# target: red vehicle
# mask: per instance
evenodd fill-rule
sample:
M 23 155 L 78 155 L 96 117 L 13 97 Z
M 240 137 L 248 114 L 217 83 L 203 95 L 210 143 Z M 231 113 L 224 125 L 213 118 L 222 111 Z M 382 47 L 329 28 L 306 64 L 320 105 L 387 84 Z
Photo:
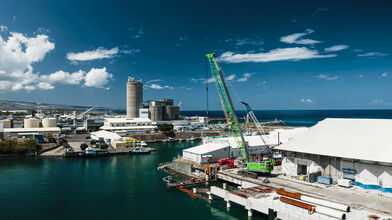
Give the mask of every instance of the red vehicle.
M 223 166 L 224 165 L 228 165 L 232 168 L 234 168 L 234 159 L 230 158 L 222 158 L 224 159 L 219 159 L 218 162 L 218 164 Z

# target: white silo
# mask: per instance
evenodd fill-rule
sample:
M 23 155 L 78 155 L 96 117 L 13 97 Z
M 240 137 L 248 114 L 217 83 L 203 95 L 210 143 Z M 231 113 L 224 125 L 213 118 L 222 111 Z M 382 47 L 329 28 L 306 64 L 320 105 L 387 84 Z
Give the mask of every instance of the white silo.
M 40 120 L 35 118 L 30 118 L 28 119 L 24 119 L 24 128 L 39 128 L 39 126 Z
M 55 118 L 46 118 L 42 119 L 42 126 L 45 128 L 50 128 L 57 127 L 57 119 Z
M 134 78 L 130 77 L 129 76 L 127 83 L 127 118 L 135 118 L 139 117 L 139 110 L 142 106 L 143 98 L 143 82 L 140 80 L 135 80 Z
M 8 119 L 3 119 L 5 120 L 1 120 L 0 122 L 4 123 L 3 124 L 3 128 L 11 128 L 11 121 Z

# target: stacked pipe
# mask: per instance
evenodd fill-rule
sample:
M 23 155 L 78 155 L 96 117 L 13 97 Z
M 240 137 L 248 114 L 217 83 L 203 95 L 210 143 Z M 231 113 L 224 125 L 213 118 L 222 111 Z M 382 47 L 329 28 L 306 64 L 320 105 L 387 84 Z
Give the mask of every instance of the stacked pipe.
M 280 201 L 300 207 L 309 210 L 309 208 L 313 207 L 314 206 L 315 208 L 315 212 L 316 212 L 337 218 L 341 219 L 345 219 L 346 216 L 345 213 L 340 212 L 342 211 L 347 212 L 351 210 L 349 206 L 337 203 L 324 200 L 318 199 L 311 197 L 302 195 L 302 194 L 290 192 L 281 189 L 277 189 L 276 192 L 277 193 L 281 195 L 288 196 L 286 197 L 280 196 Z M 311 205 L 313 204 L 317 204 L 318 206 Z M 305 203 L 305 202 L 309 202 L 310 203 Z M 299 200 L 303 200 L 301 201 L 297 201 Z M 292 198 L 287 198 L 290 197 Z M 295 199 L 290 199 L 293 198 Z

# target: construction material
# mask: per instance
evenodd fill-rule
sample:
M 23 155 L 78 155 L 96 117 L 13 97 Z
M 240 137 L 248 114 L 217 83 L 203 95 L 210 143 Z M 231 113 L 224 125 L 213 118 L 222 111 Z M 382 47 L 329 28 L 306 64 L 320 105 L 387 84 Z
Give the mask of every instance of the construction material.
M 348 212 L 350 211 L 350 207 L 346 205 L 338 203 L 312 197 L 307 196 L 297 193 L 290 192 L 282 189 L 276 189 L 276 193 L 293 198 L 304 201 L 324 206 L 343 211 Z
M 279 201 L 289 204 L 299 207 L 300 207 L 307 210 L 313 210 L 312 208 L 314 207 L 314 211 L 319 213 L 333 217 L 340 219 L 344 219 L 346 218 L 346 214 L 336 210 L 331 209 L 326 207 L 320 206 L 314 206 L 310 204 L 308 203 L 302 202 L 297 200 L 291 199 L 287 197 L 281 196 Z
M 320 205 L 343 211 L 348 212 L 350 211 L 350 207 L 346 205 L 329 201 L 325 200 L 319 199 L 316 198 L 303 195 L 302 195 L 300 199 L 304 201 Z
M 301 197 L 301 194 L 297 193 L 289 192 L 285 190 L 281 189 L 276 189 L 276 193 L 280 194 L 281 195 L 287 196 L 292 198 L 299 199 L 300 201 Z

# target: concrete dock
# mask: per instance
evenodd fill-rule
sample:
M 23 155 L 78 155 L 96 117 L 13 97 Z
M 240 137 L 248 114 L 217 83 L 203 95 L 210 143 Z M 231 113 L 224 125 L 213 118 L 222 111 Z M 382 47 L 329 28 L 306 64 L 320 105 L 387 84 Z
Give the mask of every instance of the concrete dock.
M 260 177 L 257 179 L 252 179 L 240 176 L 236 174 L 237 169 L 229 169 L 231 170 L 219 171 L 217 174 L 217 179 L 238 185 L 242 188 L 247 188 L 263 186 L 275 189 L 282 188 L 314 197 L 330 201 L 349 205 L 352 207 L 351 212 L 346 213 L 347 219 L 369 219 L 369 216 L 377 216 L 383 219 L 392 219 L 392 197 L 384 196 L 355 188 L 348 189 L 337 186 L 329 186 L 313 183 L 312 184 L 298 181 L 283 176 L 271 177 L 267 179 L 271 182 L 267 184 L 261 181 L 266 178 Z M 302 209 L 279 201 L 279 199 L 272 199 L 280 196 L 273 192 L 266 197 L 256 199 L 251 196 L 245 199 L 224 189 L 216 187 L 211 187 L 211 193 L 230 202 L 234 202 L 238 204 L 242 205 L 248 209 L 258 211 L 268 215 L 268 209 L 272 209 L 278 213 L 278 218 L 283 219 L 330 219 L 330 217 L 316 213 L 312 215 L 307 214 L 307 210 Z

